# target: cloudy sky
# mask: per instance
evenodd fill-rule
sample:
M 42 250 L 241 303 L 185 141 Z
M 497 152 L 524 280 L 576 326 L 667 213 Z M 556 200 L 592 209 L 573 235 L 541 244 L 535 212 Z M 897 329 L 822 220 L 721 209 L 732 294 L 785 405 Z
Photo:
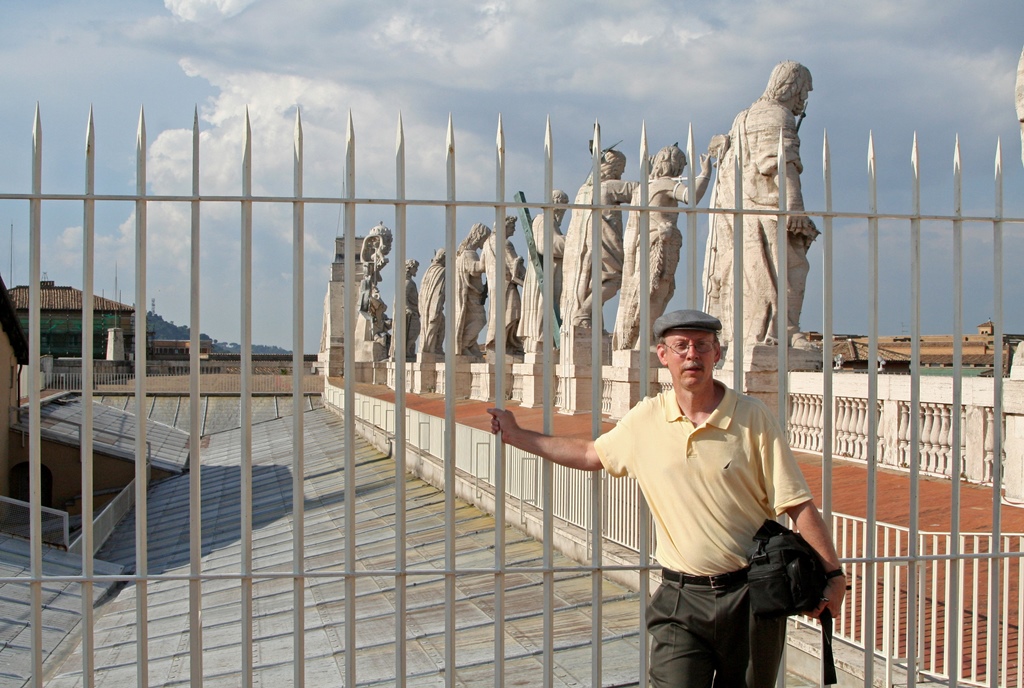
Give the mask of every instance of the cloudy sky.
M 38 103 L 43 129 L 43 191 L 74 194 L 83 190 L 85 134 L 90 106 L 95 116 L 98 193 L 134 192 L 136 131 L 144 107 L 147 136 L 148 189 L 154 194 L 190 193 L 192 113 L 199 108 L 203 194 L 240 192 L 242 132 L 246 108 L 252 121 L 254 193 L 291 194 L 291 146 L 297 107 L 301 110 L 305 142 L 307 196 L 337 197 L 342 193 L 345 120 L 351 111 L 357 140 L 357 197 L 393 195 L 396 128 L 400 115 L 405 126 L 409 198 L 444 199 L 445 136 L 449 114 L 455 126 L 459 199 L 494 199 L 494 143 L 500 114 L 506 138 L 508 196 L 520 189 L 533 200 L 543 195 L 543 131 L 550 116 L 556 157 L 555 184 L 573 195 L 589 171 L 588 141 L 598 120 L 605 144 L 620 141 L 635 179 L 642 123 L 652 149 L 686 139 L 690 125 L 699 151 L 761 93 L 773 65 L 786 58 L 801 61 L 813 72 L 814 90 L 801 131 L 806 205 L 823 209 L 822 142 L 826 130 L 831 147 L 835 210 L 861 213 L 868 208 L 867 153 L 870 133 L 877 153 L 879 211 L 910 213 L 910 153 L 916 131 L 922 164 L 924 214 L 951 213 L 954 142 L 960 136 L 965 215 L 991 215 L 996 141 L 1003 141 L 1006 217 L 1024 218 L 1024 172 L 1012 91 L 1024 37 L 1024 5 L 1020 1 L 862 0 L 856 2 L 655 0 L 582 3 L 560 0 L 388 2 L 300 0 L 106 0 L 96 1 L 12 0 L 1 5 L 0 40 L 5 87 L 0 102 L 0 195 L 29 192 L 32 123 Z M 254 341 L 291 347 L 291 207 L 258 206 L 254 223 Z M 231 203 L 203 208 L 201 329 L 219 340 L 239 341 L 239 208 Z M 153 203 L 149 210 L 148 295 L 165 318 L 188 324 L 188 206 Z M 96 291 L 122 300 L 134 301 L 134 206 L 122 201 L 97 207 Z M 836 220 L 836 331 L 867 331 L 867 235 L 864 221 Z M 342 231 L 337 206 L 315 205 L 306 210 L 306 350 L 316 351 L 334 238 Z M 44 205 L 42 270 L 59 284 L 81 285 L 82 203 L 52 200 Z M 948 222 L 924 226 L 925 333 L 952 330 L 952 231 Z M 882 334 L 909 333 L 908 224 L 882 223 Z M 965 328 L 992 317 L 992 223 L 968 223 L 964 230 Z M 28 279 L 28 203 L 0 198 L 0 273 L 10 286 Z M 1024 224 L 1006 224 L 1006 332 L 1024 332 L 1024 281 L 1016 276 L 1024 254 Z M 425 263 L 443 240 L 443 211 L 426 207 L 409 213 L 409 255 Z M 803 320 L 804 329 L 821 329 L 821 241 L 811 250 L 812 272 Z M 383 205 L 359 210 L 360 234 L 380 220 L 394 227 L 394 209 Z M 465 208 L 457 213 L 460 238 L 476 220 L 493 224 L 493 210 Z M 391 304 L 392 272 L 385 277 L 387 303 Z

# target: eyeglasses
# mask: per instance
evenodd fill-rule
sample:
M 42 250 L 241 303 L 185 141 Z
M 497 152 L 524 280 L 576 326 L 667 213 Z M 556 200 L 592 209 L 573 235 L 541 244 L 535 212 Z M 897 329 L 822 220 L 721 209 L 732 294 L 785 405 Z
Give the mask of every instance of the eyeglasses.
M 714 346 L 714 340 L 699 340 L 701 341 L 677 342 L 674 344 L 664 343 L 664 346 L 680 356 L 686 356 L 691 347 L 697 352 L 701 354 L 706 354 L 713 350 Z

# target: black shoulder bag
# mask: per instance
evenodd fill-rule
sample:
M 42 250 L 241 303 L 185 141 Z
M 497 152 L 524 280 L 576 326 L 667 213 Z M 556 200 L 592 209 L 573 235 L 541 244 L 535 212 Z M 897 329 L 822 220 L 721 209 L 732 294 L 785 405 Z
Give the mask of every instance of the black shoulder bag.
M 767 617 L 787 616 L 816 610 L 821 602 L 827 583 L 826 572 L 817 554 L 800 535 L 769 519 L 765 521 L 753 538 L 756 546 L 749 558 L 748 584 L 750 604 L 755 615 Z M 836 679 L 832 646 L 832 617 L 827 607 L 819 617 L 822 626 L 824 681 L 826 685 L 836 684 Z

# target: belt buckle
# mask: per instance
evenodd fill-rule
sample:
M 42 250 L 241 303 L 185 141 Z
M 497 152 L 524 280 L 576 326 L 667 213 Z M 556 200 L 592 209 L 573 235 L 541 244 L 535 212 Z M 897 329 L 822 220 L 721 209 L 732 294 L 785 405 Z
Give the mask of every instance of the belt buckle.
M 715 590 L 719 590 L 728 587 L 729 581 L 731 574 L 727 573 L 723 574 L 709 576 L 710 587 Z

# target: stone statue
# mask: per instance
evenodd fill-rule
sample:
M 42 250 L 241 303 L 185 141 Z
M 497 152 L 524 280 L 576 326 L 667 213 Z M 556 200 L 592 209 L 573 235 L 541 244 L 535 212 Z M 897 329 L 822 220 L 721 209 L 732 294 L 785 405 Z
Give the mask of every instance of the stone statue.
M 382 299 L 378 288 L 374 285 L 367 300 L 366 312 L 372 322 L 372 337 L 375 352 L 383 359 L 384 353 L 390 350 L 391 344 L 391 335 L 392 319 L 386 316 L 386 305 Z
M 414 279 L 419 267 L 419 261 L 412 259 L 405 262 L 405 283 L 404 296 L 406 304 L 405 317 L 405 348 L 407 361 L 415 360 L 416 348 L 416 341 L 420 333 L 420 319 L 418 290 Z M 392 358 L 396 358 L 397 341 L 392 341 L 391 352 Z M 394 311 L 397 315 L 398 310 L 396 305 Z
M 775 210 L 779 204 L 778 153 L 781 132 L 786 159 L 787 208 L 791 211 L 804 210 L 800 179 L 801 169 L 798 116 L 802 121 L 812 84 L 810 71 L 799 63 L 788 61 L 775 66 L 763 96 L 735 118 L 728 137 L 718 136 L 712 140 L 713 155 L 719 159 L 719 172 L 712 200 L 712 208 L 736 208 L 732 170 L 738 142 L 742 151 L 743 209 Z M 748 214 L 744 216 L 743 239 L 744 344 L 777 344 L 779 340 L 777 285 L 777 216 Z M 705 261 L 705 310 L 723 321 L 722 342 L 731 342 L 734 333 L 732 272 L 733 218 L 731 214 L 713 214 Z M 788 307 L 781 336 L 791 346 L 806 349 L 809 345 L 799 326 L 809 264 L 805 254 L 819 233 L 810 217 L 790 216 L 787 221 L 787 244 L 784 248 L 788 269 L 787 297 Z
M 563 288 L 561 302 L 561 312 L 564 328 L 572 326 L 591 327 L 592 280 L 591 273 L 591 226 L 592 210 L 578 209 L 574 212 L 566 235 L 563 261 Z M 601 220 L 602 248 L 601 301 L 602 305 L 618 291 L 622 280 L 623 258 L 623 230 L 621 210 L 603 210 Z M 610 149 L 603 152 L 602 157 L 597 204 L 602 205 L 618 205 L 630 201 L 638 183 L 620 180 L 626 164 L 625 155 L 616 150 Z M 575 204 L 591 204 L 594 192 L 592 174 L 579 190 L 575 200 Z
M 443 248 L 438 248 L 425 272 L 420 288 L 420 294 L 422 298 L 422 307 L 421 312 L 423 320 L 422 336 L 419 345 L 419 352 L 444 356 L 443 345 L 445 333 L 445 317 L 444 313 L 445 297 L 445 263 L 446 253 Z
M 1020 124 L 1021 130 L 1022 152 L 1022 163 L 1024 163 L 1024 51 L 1022 51 L 1018 66 L 1015 90 L 1015 97 L 1016 111 Z
M 649 213 L 650 241 L 650 284 L 645 288 L 640 282 L 640 211 L 630 211 L 624 235 L 624 259 L 623 280 L 612 343 L 614 349 L 642 349 L 650 344 L 649 338 L 639 338 L 639 318 L 640 300 L 646 291 L 650 298 L 650 317 L 652 322 L 663 314 L 675 291 L 675 275 L 682 243 L 682 235 L 677 226 L 678 213 L 653 211 Z M 688 203 L 688 191 L 685 181 L 680 177 L 687 163 L 685 153 L 675 145 L 662 148 L 652 160 L 648 204 L 653 207 L 676 208 L 679 202 Z M 710 156 L 705 154 L 701 156 L 701 170 L 696 180 L 695 194 L 697 204 L 704 197 L 710 177 Z M 640 206 L 639 186 L 634 192 L 631 205 Z
M 370 313 L 370 302 L 374 290 L 380 282 L 383 268 L 388 264 L 387 255 L 390 251 L 392 243 L 392 231 L 381 222 L 372 228 L 362 242 L 359 255 L 364 274 L 360 287 L 360 310 L 366 313 Z
M 486 314 L 484 306 L 487 292 L 483 280 L 485 266 L 478 252 L 492 231 L 484 224 L 476 223 L 471 228 L 469 233 L 458 248 L 455 263 L 455 281 L 456 285 L 455 306 L 455 355 L 465 355 L 480 359 L 484 358 L 478 342 L 480 333 L 486 324 Z
M 526 269 L 522 296 L 523 309 L 517 333 L 523 345 L 524 350 L 528 352 L 542 352 L 543 322 L 546 312 L 543 302 L 543 291 L 541 282 L 533 265 L 529 265 Z M 562 262 L 565 243 L 565 238 L 561 231 L 561 223 L 566 212 L 566 208 L 558 208 L 553 211 L 552 220 L 552 286 L 553 302 L 557 310 L 561 298 L 562 284 Z M 532 220 L 532 230 L 537 251 L 542 263 L 547 259 L 544 255 L 544 214 L 542 213 Z M 555 204 L 565 204 L 569 201 L 567 194 L 560 190 L 553 190 L 551 202 Z
M 505 315 L 505 351 L 510 354 L 523 354 L 523 348 L 517 334 L 522 311 L 522 303 L 519 289 L 525 276 L 525 268 L 523 258 L 518 255 L 511 241 L 515 231 L 517 219 L 513 214 L 505 217 L 504 227 Z M 490 235 L 483 248 L 483 260 L 486 271 L 489 293 L 488 325 L 485 347 L 491 351 L 495 350 L 497 318 L 497 301 L 494 297 L 497 281 L 497 256 L 499 237 L 496 231 Z

